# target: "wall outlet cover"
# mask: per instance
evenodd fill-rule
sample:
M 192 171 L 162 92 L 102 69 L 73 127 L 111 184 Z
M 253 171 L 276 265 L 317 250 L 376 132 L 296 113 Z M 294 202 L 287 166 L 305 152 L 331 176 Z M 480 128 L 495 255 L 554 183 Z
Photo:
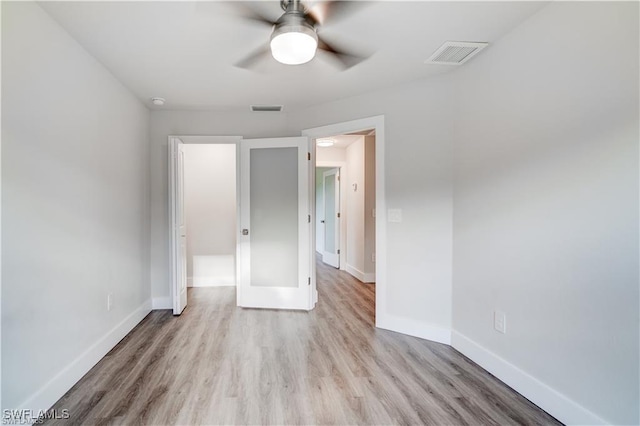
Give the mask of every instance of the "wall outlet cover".
M 505 334 L 506 334 L 506 314 L 501 311 L 498 310 L 494 311 L 494 329 L 499 332 Z

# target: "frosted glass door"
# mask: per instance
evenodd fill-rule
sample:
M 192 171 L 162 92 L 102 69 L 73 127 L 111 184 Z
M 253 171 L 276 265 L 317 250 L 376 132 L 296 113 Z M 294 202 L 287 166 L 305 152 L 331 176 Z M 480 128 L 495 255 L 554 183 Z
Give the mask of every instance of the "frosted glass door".
M 297 148 L 252 149 L 250 153 L 250 215 L 251 231 L 249 235 L 251 250 L 251 279 L 250 286 L 269 287 L 298 287 L 298 281 L 298 173 Z
M 243 140 L 241 144 L 241 173 L 240 282 L 238 288 L 238 306 L 280 309 L 310 309 L 309 263 L 310 253 L 310 226 L 308 222 L 309 202 L 308 194 L 309 168 L 307 157 L 308 138 L 280 138 L 276 139 Z

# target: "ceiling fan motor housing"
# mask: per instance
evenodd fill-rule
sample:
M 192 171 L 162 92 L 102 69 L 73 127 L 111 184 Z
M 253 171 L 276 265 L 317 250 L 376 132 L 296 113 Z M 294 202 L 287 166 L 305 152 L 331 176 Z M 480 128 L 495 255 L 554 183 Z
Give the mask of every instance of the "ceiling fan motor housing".
M 270 45 L 272 53 L 275 59 L 282 63 L 290 65 L 302 64 L 311 60 L 315 55 L 318 42 L 318 38 L 315 27 L 310 23 L 299 2 L 292 0 L 286 4 L 287 10 L 278 20 L 271 35 Z

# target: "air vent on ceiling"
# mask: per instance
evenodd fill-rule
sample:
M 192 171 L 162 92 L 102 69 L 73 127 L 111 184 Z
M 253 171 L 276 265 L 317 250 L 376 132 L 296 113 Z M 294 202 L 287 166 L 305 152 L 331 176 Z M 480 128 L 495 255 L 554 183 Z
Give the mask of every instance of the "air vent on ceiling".
M 281 112 L 284 106 L 280 105 L 251 105 L 251 111 L 256 112 Z
M 477 54 L 481 50 L 486 47 L 489 43 L 477 42 L 463 42 L 447 41 L 438 49 L 424 62 L 431 64 L 454 65 L 461 65 Z

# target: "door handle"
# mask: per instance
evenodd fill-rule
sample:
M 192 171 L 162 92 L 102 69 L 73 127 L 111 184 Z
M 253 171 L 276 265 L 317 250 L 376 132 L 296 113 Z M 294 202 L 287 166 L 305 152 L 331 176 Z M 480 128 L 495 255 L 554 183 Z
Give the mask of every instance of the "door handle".
M 247 229 L 242 229 L 241 233 L 243 234 L 241 235 L 245 235 L 245 236 L 249 234 L 249 230 Z
M 319 222 L 324 223 L 325 223 L 325 220 L 322 220 Z

